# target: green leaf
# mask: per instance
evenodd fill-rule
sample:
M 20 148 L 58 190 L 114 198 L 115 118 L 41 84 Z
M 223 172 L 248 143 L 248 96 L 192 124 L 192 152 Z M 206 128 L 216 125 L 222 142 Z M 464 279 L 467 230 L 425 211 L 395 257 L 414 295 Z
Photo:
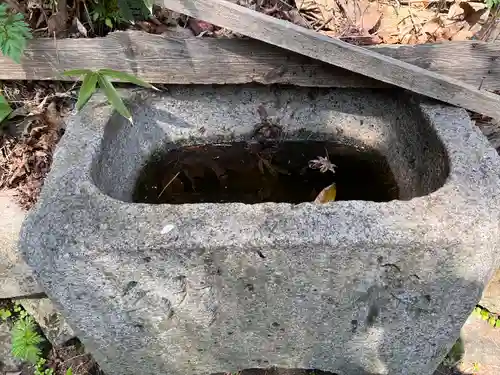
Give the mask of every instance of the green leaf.
M 500 328 L 500 319 L 497 319 L 495 324 L 495 328 Z
M 105 24 L 111 29 L 113 28 L 113 24 L 110 18 L 106 18 L 105 20 Z
M 149 9 L 151 0 L 117 0 L 119 9 L 122 16 L 125 20 L 133 22 L 133 21 L 146 20 L 151 14 Z
M 115 110 L 132 123 L 133 123 L 131 114 L 128 110 L 123 101 L 114 87 L 107 77 L 101 74 L 98 74 L 98 78 L 99 86 L 103 89 L 106 96 L 109 102 Z
M 12 312 L 10 310 L 6 309 L 0 309 L 0 319 L 2 320 L 6 320 L 10 317 L 12 316 Z
M 123 72 L 110 69 L 100 69 L 98 72 L 103 75 L 104 75 L 113 79 L 116 79 L 125 82 L 127 82 L 140 86 L 156 90 L 158 90 L 158 89 L 149 83 L 146 82 L 142 80 L 131 74 L 130 74 Z
M 76 104 L 77 111 L 80 111 L 92 96 L 96 90 L 97 83 L 99 74 L 95 72 L 90 73 L 85 75 L 81 86 L 79 92 L 78 100 Z
M 7 5 L 3 5 L 0 9 L 0 49 L 3 55 L 7 56 L 14 60 L 15 62 L 20 63 L 26 44 L 27 39 L 31 39 L 32 35 L 29 27 L 24 21 L 24 17 L 21 13 L 7 14 Z
M 484 320 L 488 320 L 489 316 L 489 315 L 488 311 L 484 310 L 482 310 L 481 313 L 481 318 Z
M 496 325 L 496 321 L 497 319 L 495 317 L 491 316 L 488 320 L 489 324 L 494 327 Z
M 12 113 L 12 109 L 6 99 L 1 95 L 0 96 L 0 123 L 4 120 Z
M 153 6 L 155 2 L 153 1 L 155 0 L 143 0 L 144 5 L 151 15 L 153 12 Z
M 44 340 L 38 333 L 34 322 L 31 317 L 28 317 L 17 320 L 12 329 L 11 334 L 11 342 L 12 346 L 11 351 L 14 356 L 15 357 L 24 361 L 27 361 L 33 364 L 37 363 L 41 356 L 41 350 L 39 346 Z
M 62 73 L 62 75 L 67 76 L 82 76 L 88 74 L 93 73 L 93 71 L 88 69 L 74 69 L 70 70 L 67 70 Z
M 66 375 L 73 375 L 72 368 L 70 368 L 72 367 L 68 368 L 65 374 Z

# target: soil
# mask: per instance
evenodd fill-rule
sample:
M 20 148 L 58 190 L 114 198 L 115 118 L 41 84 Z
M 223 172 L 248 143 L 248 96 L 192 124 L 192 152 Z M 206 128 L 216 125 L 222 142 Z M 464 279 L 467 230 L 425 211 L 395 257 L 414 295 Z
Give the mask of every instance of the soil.
M 138 179 L 133 198 L 135 202 L 159 204 L 164 203 L 174 204 L 211 202 L 216 203 L 239 202 L 249 204 L 267 202 L 280 202 L 297 203 L 313 201 L 324 188 L 335 182 L 337 189 L 337 200 L 363 200 L 380 202 L 398 199 L 398 189 L 393 175 L 384 157 L 375 150 L 331 142 L 315 141 L 276 141 L 274 142 L 238 142 L 214 145 L 197 145 L 177 148 L 168 152 L 157 153 L 145 166 Z M 309 162 L 320 156 L 326 156 L 336 165 L 335 174 L 330 171 L 323 172 L 309 167 Z
M 48 367 L 54 369 L 56 375 L 62 374 L 60 375 L 66 374 L 67 369 L 71 368 L 74 375 L 104 375 L 90 354 L 86 353 L 82 344 L 76 339 L 74 339 L 63 347 L 56 348 L 52 348 L 49 354 L 47 363 Z

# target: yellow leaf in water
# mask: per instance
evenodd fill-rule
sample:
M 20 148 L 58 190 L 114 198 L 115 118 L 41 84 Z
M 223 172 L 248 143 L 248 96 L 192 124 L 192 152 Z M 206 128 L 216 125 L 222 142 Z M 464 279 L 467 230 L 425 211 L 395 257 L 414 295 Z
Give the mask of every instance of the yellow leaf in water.
M 317 203 L 325 203 L 333 201 L 335 201 L 336 197 L 336 184 L 334 183 L 325 188 L 319 193 L 314 202 Z

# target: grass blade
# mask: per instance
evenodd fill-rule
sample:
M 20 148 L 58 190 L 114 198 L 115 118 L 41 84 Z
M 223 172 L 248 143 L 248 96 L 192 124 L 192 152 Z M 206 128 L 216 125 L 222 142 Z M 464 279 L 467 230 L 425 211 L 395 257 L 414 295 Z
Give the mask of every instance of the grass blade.
M 93 73 L 91 70 L 87 69 L 75 69 L 71 70 L 67 70 L 62 73 L 62 75 L 67 76 L 82 76 L 88 74 Z
M 98 78 L 99 86 L 103 89 L 106 96 L 109 102 L 115 110 L 132 123 L 133 123 L 131 114 L 126 107 L 122 99 L 112 84 L 106 76 L 98 73 Z
M 2 94 L 1 96 L 0 94 L 0 123 L 4 120 L 11 114 L 12 110 L 12 109 L 7 101 Z
M 149 83 L 146 82 L 140 79 L 133 75 L 123 72 L 117 71 L 110 69 L 100 69 L 99 72 L 100 74 L 104 75 L 113 79 L 117 79 L 124 82 L 127 82 L 140 86 L 156 90 L 158 90 L 158 89 Z
M 77 111 L 80 111 L 92 96 L 96 90 L 97 83 L 98 77 L 98 73 L 94 72 L 85 75 L 81 86 L 79 92 L 78 100 L 76 104 Z

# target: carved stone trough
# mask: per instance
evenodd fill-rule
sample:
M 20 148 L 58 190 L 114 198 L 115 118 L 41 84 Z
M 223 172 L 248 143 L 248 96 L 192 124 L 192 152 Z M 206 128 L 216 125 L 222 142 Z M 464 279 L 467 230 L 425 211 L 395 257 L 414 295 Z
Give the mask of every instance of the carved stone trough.
M 195 87 L 169 89 L 167 93 L 154 95 L 140 91 L 127 92 L 135 124 L 130 124 L 97 98 L 70 119 L 39 202 L 24 223 L 20 243 L 25 259 L 46 291 L 106 373 L 125 375 L 185 375 L 230 372 L 253 368 L 316 369 L 344 375 L 381 374 L 431 374 L 450 349 L 498 263 L 498 237 L 500 159 L 463 110 L 411 97 L 399 91 L 326 90 L 265 87 Z M 337 202 L 313 204 L 315 193 L 334 180 L 337 184 Z M 321 155 L 336 165 L 335 173 L 312 171 L 307 162 Z

